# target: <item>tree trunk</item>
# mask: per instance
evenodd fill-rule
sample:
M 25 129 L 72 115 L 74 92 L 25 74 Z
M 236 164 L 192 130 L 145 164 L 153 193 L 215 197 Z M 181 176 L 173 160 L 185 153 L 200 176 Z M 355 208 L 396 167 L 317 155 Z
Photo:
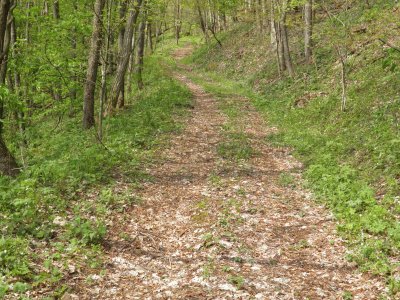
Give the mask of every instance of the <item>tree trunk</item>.
M 175 32 L 176 44 L 178 45 L 179 43 L 181 31 L 182 22 L 181 17 L 181 7 L 180 0 L 177 0 L 175 11 Z
M 308 65 L 312 62 L 312 36 L 313 16 L 313 8 L 312 10 L 313 1 L 311 0 L 307 0 L 307 1 L 304 8 L 305 12 L 304 14 L 305 22 L 305 32 L 304 36 L 305 52 L 305 60 Z
M 74 103 L 77 99 L 77 91 L 78 79 L 77 72 L 74 70 L 72 79 L 73 83 L 73 85 L 70 91 L 70 96 L 69 94 L 70 100 L 70 107 L 69 116 L 72 117 L 74 116 Z M 73 61 L 76 59 L 77 55 L 77 29 L 75 26 L 72 28 L 71 37 L 72 35 L 71 42 L 71 49 L 72 47 L 71 56 L 71 60 Z M 75 14 L 78 10 L 77 0 L 74 0 L 72 4 L 73 4 L 73 7 Z
M 286 4 L 282 13 L 281 20 L 280 29 L 281 43 L 282 41 L 283 50 L 285 65 L 289 73 L 289 76 L 294 77 L 295 74 L 291 58 L 290 50 L 289 45 L 287 29 L 286 20 Z
M 58 20 L 59 18 L 60 20 L 60 15 L 59 0 L 54 0 L 53 5 L 53 15 L 54 19 Z
M 129 60 L 133 50 L 133 36 L 135 29 L 135 25 L 137 21 L 142 4 L 143 0 L 138 0 L 133 10 L 130 11 L 129 17 L 126 23 L 123 45 L 120 52 L 118 65 L 112 87 L 111 96 L 111 105 L 109 106 L 108 113 L 112 113 L 113 110 L 117 107 L 120 94 L 124 92 L 125 77 L 127 69 L 129 64 Z
M 61 83 L 61 79 L 54 84 L 55 86 L 53 97 L 56 102 L 60 102 L 62 100 L 62 96 L 61 92 L 62 90 Z M 58 22 L 59 21 L 61 17 L 60 14 L 59 2 L 60 1 L 56 0 L 53 3 L 53 15 L 54 19 Z
M 86 129 L 93 127 L 95 123 L 94 114 L 94 101 L 97 75 L 100 57 L 100 52 L 102 40 L 102 19 L 103 11 L 105 4 L 105 0 L 96 0 L 94 10 L 93 25 L 93 29 L 91 41 L 91 46 L 88 60 L 88 64 L 84 94 L 83 121 L 83 127 Z
M 107 3 L 107 28 L 105 48 L 103 50 L 103 60 L 101 70 L 101 90 L 99 107 L 98 122 L 98 138 L 101 143 L 103 136 L 103 119 L 104 105 L 107 95 L 107 73 L 109 65 L 109 51 L 110 47 L 111 27 L 111 20 L 113 5 L 113 0 L 109 0 Z
M 280 73 L 283 73 L 287 68 L 285 63 L 284 54 L 284 47 L 282 33 L 282 25 L 280 22 L 276 22 L 275 24 L 276 32 L 276 38 L 277 56 Z
M 207 25 L 204 17 L 203 16 L 202 10 L 198 0 L 197 0 L 196 4 L 199 18 L 200 24 L 200 26 L 202 30 L 205 37 L 206 42 L 208 43 L 209 39 L 208 33 L 207 30 Z
M 138 51 L 138 58 L 137 77 L 137 81 L 138 87 L 141 91 L 144 87 L 143 79 L 142 77 L 144 61 L 144 56 L 145 38 L 145 34 L 146 20 L 142 20 L 139 27 Z
M 123 22 L 122 22 L 125 18 L 127 13 L 128 1 L 124 0 L 120 7 L 119 14 L 120 20 L 122 25 L 121 26 L 119 31 L 118 44 L 119 56 L 123 53 L 124 49 L 125 35 L 126 29 Z M 124 76 L 120 91 L 118 96 L 117 105 L 119 107 L 123 107 L 125 104 L 125 76 Z M 118 57 L 118 64 L 122 58 L 123 57 Z
M 3 136 L 4 127 L 3 123 L 4 117 L 4 105 L 3 101 L 0 101 L 0 172 L 4 175 L 11 176 L 15 176 L 19 173 L 19 169 L 15 159 L 8 149 L 5 143 Z M 0 49 L 1 55 L 0 60 L 1 68 L 6 70 L 7 56 L 9 48 L 9 42 L 11 41 L 6 41 L 6 33 L 8 25 L 8 19 L 11 12 L 11 0 L 0 0 Z M 0 79 L 0 84 L 3 85 L 5 84 L 6 74 L 2 72 Z
M 26 132 L 25 119 L 25 115 L 23 110 L 16 110 L 16 117 L 18 125 L 19 130 L 21 135 L 21 140 L 20 145 L 21 155 L 24 156 L 23 154 L 28 144 L 25 133 Z M 13 57 L 17 57 L 17 52 L 15 48 L 17 41 L 17 36 L 15 20 L 13 18 L 10 24 L 10 34 L 13 56 Z M 23 98 L 21 91 L 21 77 L 17 70 L 13 73 L 13 78 L 9 81 L 13 82 L 14 90 L 20 99 L 21 103 Z
M 150 51 L 151 55 L 152 54 L 154 50 L 153 38 L 152 34 L 153 36 L 152 24 L 151 22 L 147 22 L 147 31 L 148 43 L 148 47 Z

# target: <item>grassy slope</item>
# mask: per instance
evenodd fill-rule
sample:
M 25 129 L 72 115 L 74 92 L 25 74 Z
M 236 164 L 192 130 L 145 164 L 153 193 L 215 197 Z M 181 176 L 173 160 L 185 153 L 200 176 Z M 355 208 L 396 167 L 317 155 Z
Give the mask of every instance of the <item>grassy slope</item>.
M 200 47 L 188 62 L 194 62 L 202 72 L 207 72 L 207 78 L 213 78 L 224 92 L 239 93 L 249 96 L 271 124 L 277 125 L 280 129 L 279 133 L 268 138 L 268 142 L 291 145 L 306 167 L 305 174 L 309 184 L 317 196 L 332 209 L 340 222 L 339 230 L 348 241 L 352 250 L 350 257 L 363 268 L 386 276 L 389 286 L 395 294 L 400 291 L 398 259 L 400 244 L 400 226 L 398 222 L 400 215 L 399 183 L 400 175 L 400 128 L 399 71 L 385 67 L 400 62 L 400 55 L 383 47 L 376 38 L 387 35 L 396 24 L 392 23 L 393 14 L 398 14 L 392 6 L 379 6 L 352 12 L 352 22 L 349 26 L 352 38 L 348 45 L 350 55 L 348 61 L 349 74 L 348 109 L 344 114 L 340 109 L 340 70 L 334 52 L 330 50 L 327 32 L 332 25 L 327 22 L 316 24 L 316 44 L 315 51 L 316 65 L 306 66 L 301 63 L 301 42 L 293 40 L 293 50 L 298 74 L 295 79 L 284 78 L 280 80 L 276 71 L 276 63 L 267 38 L 259 35 L 248 25 L 243 25 L 222 36 L 224 46 L 222 50 L 216 45 Z M 219 93 L 215 86 L 213 92 Z M 360 28 L 367 28 L 364 33 Z
M 16 180 L 0 177 L 0 299 L 6 294 L 14 293 L 13 299 L 26 291 L 37 287 L 53 285 L 54 296 L 62 294 L 67 287 L 62 286 L 62 279 L 66 279 L 73 270 L 101 267 L 101 243 L 107 231 L 107 222 L 115 211 L 122 211 L 133 201 L 137 201 L 133 192 L 144 176 L 144 165 L 161 145 L 167 141 L 168 134 L 178 130 L 182 125 L 175 121 L 175 116 L 184 114 L 191 100 L 190 92 L 184 87 L 173 80 L 159 67 L 160 57 L 151 57 L 146 62 L 145 82 L 147 86 L 143 92 L 133 91 L 136 96 L 129 99 L 131 105 L 117 116 L 107 120 L 104 125 L 105 131 L 104 145 L 98 144 L 94 131 L 82 132 L 80 125 L 80 117 L 65 119 L 57 126 L 45 118 L 29 129 L 29 139 L 30 145 L 25 159 L 29 166 Z M 116 177 L 123 187 L 117 186 Z

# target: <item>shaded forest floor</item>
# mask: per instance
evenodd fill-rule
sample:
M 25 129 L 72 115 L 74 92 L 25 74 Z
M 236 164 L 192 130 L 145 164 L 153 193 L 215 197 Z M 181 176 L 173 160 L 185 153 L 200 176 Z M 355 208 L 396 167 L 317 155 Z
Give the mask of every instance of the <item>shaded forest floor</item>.
M 106 256 L 107 270 L 98 274 L 91 274 L 86 282 L 77 282 L 70 294 L 65 295 L 65 299 L 348 299 L 377 299 L 385 292 L 385 285 L 378 279 L 361 273 L 345 259 L 346 251 L 344 244 L 335 232 L 336 224 L 328 211 L 314 201 L 312 195 L 301 187 L 301 175 L 302 165 L 291 156 L 290 149 L 272 146 L 265 142 L 265 137 L 276 130 L 266 124 L 247 99 L 239 95 L 220 93 L 214 95 L 206 92 L 202 86 L 194 83 L 190 78 L 197 77 L 196 82 L 215 83 L 200 74 L 193 74 L 189 67 L 180 65 L 173 76 L 188 87 L 193 95 L 193 106 L 185 128 L 181 133 L 172 137 L 169 146 L 160 153 L 160 157 L 148 170 L 153 180 L 144 184 L 138 192 L 143 201 L 118 218 L 108 236 Z M 190 46 L 175 52 L 175 58 L 179 60 L 191 52 Z

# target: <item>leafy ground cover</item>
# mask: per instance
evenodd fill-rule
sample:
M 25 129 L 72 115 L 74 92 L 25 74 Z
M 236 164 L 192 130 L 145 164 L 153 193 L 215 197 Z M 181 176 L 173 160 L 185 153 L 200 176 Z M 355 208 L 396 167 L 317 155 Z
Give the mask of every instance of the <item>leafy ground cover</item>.
M 63 294 L 68 287 L 62 283 L 78 270 L 101 267 L 102 242 L 107 233 L 108 221 L 113 213 L 123 211 L 133 202 L 140 201 L 135 194 L 135 190 L 147 176 L 144 171 L 146 163 L 153 158 L 155 150 L 165 143 L 168 135 L 179 130 L 181 126 L 176 117 L 183 116 L 191 101 L 191 96 L 187 88 L 170 78 L 159 65 L 160 58 L 153 56 L 146 61 L 145 82 L 147 86 L 143 92 L 138 92 L 135 87 L 127 109 L 123 111 L 117 117 L 107 119 L 104 125 L 105 130 L 103 143 L 98 142 L 96 131 L 82 132 L 80 128 L 80 115 L 73 118 L 63 118 L 59 124 L 53 124 L 44 116 L 29 128 L 29 136 L 30 146 L 25 158 L 26 167 L 18 178 L 14 179 L 0 177 L 0 298 L 7 296 L 14 298 L 27 296 L 36 297 L 42 292 L 50 298 Z M 125 189 L 117 188 L 117 182 L 124 182 Z
M 387 65 L 396 64 L 399 58 L 397 53 L 384 48 L 373 38 L 383 32 L 378 30 L 369 36 L 356 36 L 351 46 L 355 54 L 349 58 L 348 91 L 349 100 L 346 113 L 340 110 L 340 87 L 338 63 L 333 53 L 323 47 L 324 40 L 319 36 L 316 49 L 316 66 L 299 65 L 296 79 L 279 78 L 274 61 L 264 51 L 269 48 L 268 41 L 259 36 L 250 26 L 244 25 L 235 29 L 228 35 L 222 36 L 223 49 L 217 45 L 200 47 L 186 62 L 194 64 L 200 74 L 199 82 L 207 78 L 220 84 L 208 87 L 212 92 L 239 93 L 250 98 L 269 123 L 278 127 L 279 131 L 268 136 L 265 142 L 292 146 L 295 154 L 306 164 L 304 172 L 309 186 L 323 203 L 333 211 L 339 222 L 339 230 L 348 243 L 350 250 L 349 259 L 356 262 L 362 269 L 386 276 L 388 285 L 393 293 L 399 292 L 399 229 L 400 193 L 399 111 L 400 105 L 398 87 L 399 74 L 395 66 L 389 71 Z M 352 26 L 378 26 L 384 10 L 365 12 Z M 367 39 L 373 39 L 364 49 L 358 46 Z M 367 13 L 369 17 L 365 22 Z

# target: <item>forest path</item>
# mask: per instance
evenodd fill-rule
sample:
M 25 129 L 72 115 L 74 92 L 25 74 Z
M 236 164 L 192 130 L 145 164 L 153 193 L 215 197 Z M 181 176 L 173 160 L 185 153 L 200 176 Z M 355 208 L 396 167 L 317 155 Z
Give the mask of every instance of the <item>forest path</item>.
M 111 237 L 109 250 L 107 254 L 108 268 L 105 275 L 93 276 L 91 285 L 80 291 L 80 299 L 378 299 L 378 295 L 384 290 L 384 285 L 373 278 L 361 274 L 344 259 L 346 252 L 344 245 L 335 233 L 335 224 L 330 215 L 324 208 L 315 204 L 310 194 L 299 187 L 301 165 L 291 156 L 288 149 L 273 147 L 265 143 L 265 137 L 272 131 L 245 98 L 235 95 L 227 95 L 217 98 L 207 93 L 183 74 L 189 70 L 180 69 L 174 76 L 189 88 L 194 95 L 193 108 L 184 131 L 172 139 L 168 148 L 163 151 L 161 162 L 151 168 L 150 172 L 154 180 L 145 184 L 139 192 L 145 203 L 134 207 L 120 222 L 118 233 Z M 188 47 L 175 53 L 177 59 L 182 58 L 191 51 Z

